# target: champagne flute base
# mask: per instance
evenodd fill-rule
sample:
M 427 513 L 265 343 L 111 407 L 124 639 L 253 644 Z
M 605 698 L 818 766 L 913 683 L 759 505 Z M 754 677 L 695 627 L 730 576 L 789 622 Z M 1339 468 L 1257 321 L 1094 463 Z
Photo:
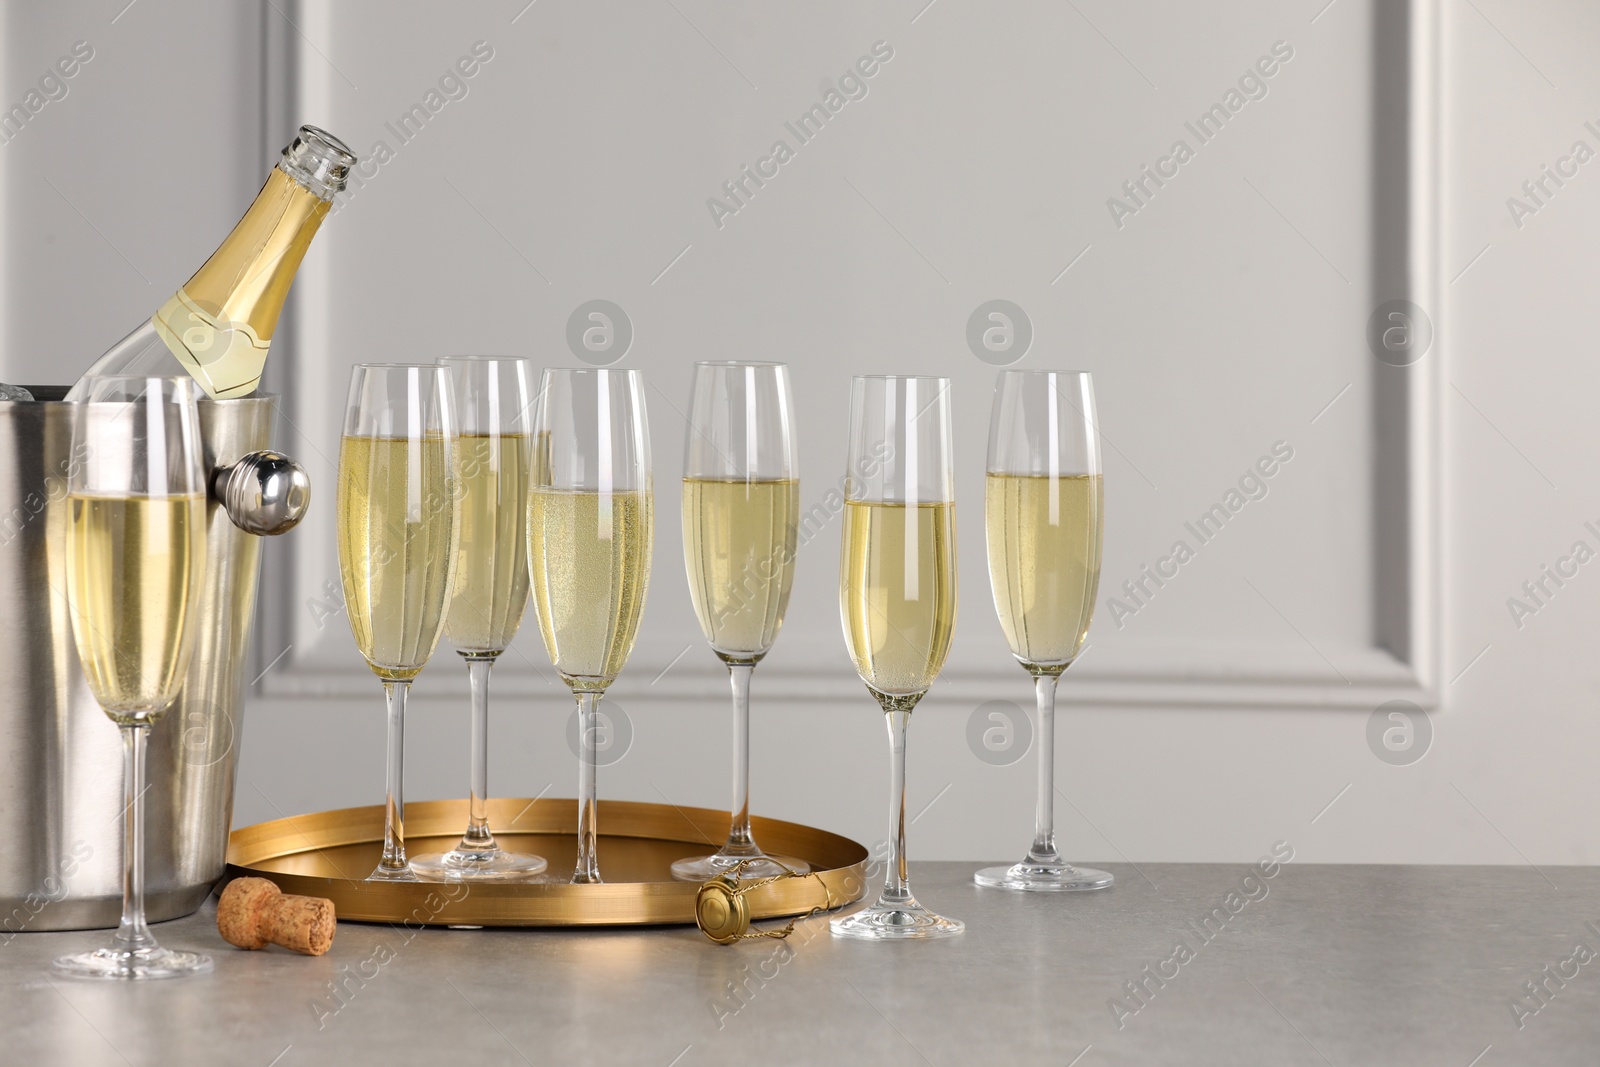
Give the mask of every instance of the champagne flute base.
M 961 934 L 965 928 L 961 921 L 945 918 L 927 910 L 913 900 L 899 904 L 889 904 L 882 901 L 863 911 L 830 920 L 832 936 L 865 940 L 902 940 L 943 938 Z
M 415 857 L 410 862 L 411 872 L 423 881 L 515 880 L 540 874 L 548 868 L 548 861 L 539 855 L 507 851 L 499 848 L 478 851 L 457 849 L 441 854 L 427 854 Z
M 54 974 L 77 978 L 121 980 L 142 980 L 181 977 L 211 972 L 214 968 L 211 957 L 198 953 L 151 946 L 135 950 L 128 950 L 109 947 L 90 952 L 55 958 L 51 969 Z
M 973 875 L 975 883 L 981 887 L 1030 892 L 1062 892 L 1089 891 L 1111 887 L 1115 877 L 1109 872 L 1066 864 L 1033 864 L 1026 861 L 1009 867 L 1000 866 L 981 869 Z
M 367 876 L 366 881 L 394 881 L 411 882 L 419 880 L 408 866 L 396 868 L 390 868 L 379 865 Z
M 785 874 L 785 870 L 800 875 L 808 874 L 811 868 L 806 862 L 788 857 L 768 858 L 758 847 L 745 854 L 731 854 L 725 851 L 709 856 L 687 857 L 674 862 L 671 866 L 673 878 L 680 881 L 705 882 L 731 872 L 740 862 L 745 863 L 739 875 L 741 880 L 773 877 Z

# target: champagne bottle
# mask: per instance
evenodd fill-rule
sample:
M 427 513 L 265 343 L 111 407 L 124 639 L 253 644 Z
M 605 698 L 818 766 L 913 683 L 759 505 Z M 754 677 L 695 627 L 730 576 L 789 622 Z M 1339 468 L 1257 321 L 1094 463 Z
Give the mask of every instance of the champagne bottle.
M 146 321 L 93 363 L 84 377 L 117 374 L 170 376 L 181 367 L 215 400 L 250 395 L 259 382 L 282 305 L 303 256 L 357 159 L 339 139 L 314 126 L 302 126 L 245 214 L 217 250 L 193 276 Z M 76 400 L 85 387 L 82 378 L 67 397 Z

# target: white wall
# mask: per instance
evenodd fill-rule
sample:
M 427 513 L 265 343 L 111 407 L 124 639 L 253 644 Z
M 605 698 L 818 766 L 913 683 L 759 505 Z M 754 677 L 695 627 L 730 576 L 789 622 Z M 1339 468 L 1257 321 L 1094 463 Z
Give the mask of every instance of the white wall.
M 795 365 L 807 504 L 838 478 L 849 373 L 917 370 L 956 378 L 964 598 L 950 668 L 915 717 L 911 784 L 914 857 L 988 859 L 1020 852 L 1030 831 L 1032 760 L 994 768 L 968 751 L 968 717 L 987 698 L 1027 702 L 1027 678 L 1008 661 L 988 597 L 979 501 L 991 369 L 967 350 L 963 329 L 977 304 L 1001 296 L 1027 309 L 1037 336 L 1023 367 L 1073 366 L 1095 371 L 1109 449 L 1106 581 L 1091 650 L 1064 682 L 1058 781 L 1062 848 L 1082 859 L 1245 860 L 1284 837 L 1308 860 L 1566 864 L 1594 860 L 1581 707 L 1597 681 L 1578 640 L 1600 597 L 1582 574 L 1518 631 L 1504 599 L 1582 536 L 1585 455 L 1559 406 L 1581 404 L 1581 258 L 1593 199 L 1581 174 L 1518 231 L 1503 199 L 1583 136 L 1585 51 L 1600 29 L 1578 6 L 1444 5 L 1446 155 L 1444 283 L 1490 244 L 1435 310 L 1445 457 L 1443 682 L 1432 750 L 1414 766 L 1386 766 L 1365 741 L 1370 709 L 1406 689 L 1407 669 L 1378 646 L 1374 471 L 1392 459 L 1373 445 L 1379 369 L 1364 340 L 1375 274 L 1371 172 L 1373 5 L 1352 0 L 1291 14 L 1270 3 L 1017 5 L 817 4 L 786 14 L 704 3 L 569 6 L 207 5 L 168 2 L 118 6 L 5 7 L 2 100 L 15 100 L 73 40 L 91 40 L 96 58 L 0 154 L 5 243 L 0 380 L 66 380 L 184 278 L 234 219 L 297 120 L 325 124 L 366 155 L 380 139 L 397 152 L 328 224 L 305 268 L 270 373 L 289 410 L 282 445 L 306 462 L 321 493 L 311 519 L 270 555 L 258 662 L 268 670 L 248 710 L 236 822 L 380 799 L 381 701 L 342 624 L 307 605 L 337 573 L 331 538 L 331 458 L 350 363 L 502 350 L 564 366 L 566 316 L 594 296 L 619 302 L 638 332 L 625 362 L 648 375 L 662 514 L 645 633 L 615 696 L 633 720 L 633 748 L 600 776 L 602 796 L 715 807 L 726 803 L 727 717 L 717 666 L 698 638 L 682 577 L 675 503 L 689 364 L 696 358 L 783 358 Z M 836 528 L 806 544 L 787 629 L 755 681 L 755 810 L 878 841 L 887 786 L 880 718 L 852 675 L 835 622 Z M 562 729 L 569 710 L 530 625 L 500 667 L 491 786 L 502 795 L 576 788 Z M 1103 602 L 1280 439 L 1295 458 L 1197 559 L 1119 630 Z M 775 139 L 877 40 L 895 51 L 856 100 L 720 230 L 704 202 Z M 415 688 L 409 796 L 460 795 L 466 783 L 462 671 L 445 649 Z M 1171 142 L 1280 39 L 1295 57 L 1141 212 L 1115 227 L 1105 201 Z M 480 39 L 495 55 L 408 145 L 386 129 Z

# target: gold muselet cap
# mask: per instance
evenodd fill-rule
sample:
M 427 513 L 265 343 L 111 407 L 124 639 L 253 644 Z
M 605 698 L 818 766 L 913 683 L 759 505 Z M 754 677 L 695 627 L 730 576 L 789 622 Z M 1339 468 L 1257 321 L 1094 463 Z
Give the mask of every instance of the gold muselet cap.
M 832 893 L 826 881 L 816 872 L 803 874 L 769 857 L 756 857 L 740 861 L 724 873 L 702 884 L 697 894 L 695 915 L 697 926 L 714 943 L 729 945 L 746 939 L 769 938 L 783 939 L 790 935 L 801 918 L 807 918 L 834 907 Z M 745 897 L 748 893 L 784 879 L 816 877 L 824 890 L 826 904 L 814 907 L 803 915 L 795 916 L 781 929 L 750 931 L 750 909 Z M 744 885 L 739 884 L 746 864 L 771 863 L 783 868 L 781 874 L 756 879 Z
M 717 944 L 730 944 L 740 939 L 749 929 L 749 910 L 744 896 L 735 888 L 735 884 L 725 876 L 720 876 L 701 885 L 696 900 L 696 922 L 701 931 Z

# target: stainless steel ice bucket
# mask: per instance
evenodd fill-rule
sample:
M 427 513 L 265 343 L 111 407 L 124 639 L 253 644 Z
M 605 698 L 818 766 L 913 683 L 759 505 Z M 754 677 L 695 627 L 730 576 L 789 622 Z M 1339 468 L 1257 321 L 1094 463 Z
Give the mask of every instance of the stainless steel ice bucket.
M 122 875 L 122 743 L 87 687 L 76 653 L 65 596 L 66 476 L 71 467 L 73 406 L 60 401 L 65 389 L 34 387 L 37 402 L 0 402 L 0 944 L 18 931 L 115 927 L 119 918 Z M 242 687 L 260 563 L 260 534 L 280 532 L 297 522 L 310 497 L 303 469 L 267 449 L 275 413 L 272 397 L 204 402 L 198 405 L 212 496 L 208 508 L 207 563 L 194 656 L 181 695 L 151 732 L 148 761 L 146 876 L 148 917 L 154 922 L 194 912 L 223 873 L 241 728 Z

